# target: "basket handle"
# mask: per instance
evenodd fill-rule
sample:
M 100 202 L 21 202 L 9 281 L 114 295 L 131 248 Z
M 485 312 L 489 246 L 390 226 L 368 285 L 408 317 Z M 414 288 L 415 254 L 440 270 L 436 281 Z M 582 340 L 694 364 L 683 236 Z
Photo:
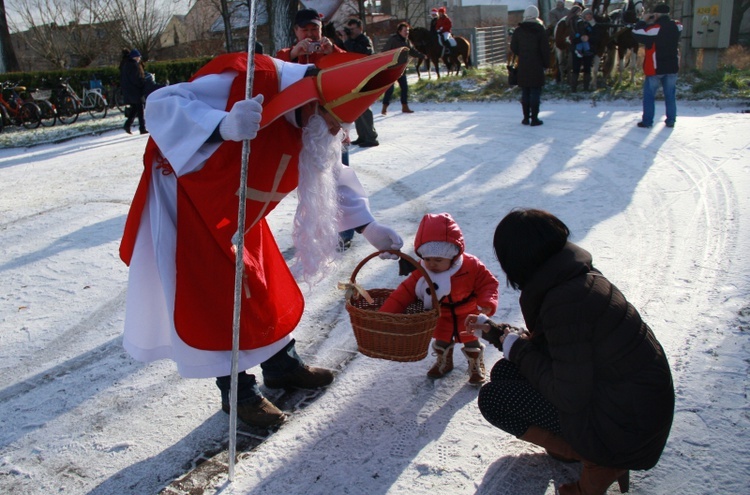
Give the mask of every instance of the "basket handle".
M 383 253 L 388 253 L 396 255 L 412 264 L 426 280 L 430 289 L 434 309 L 439 309 L 439 302 L 436 295 L 436 290 L 430 277 L 424 268 L 414 259 L 410 256 L 398 250 L 385 250 L 381 251 L 378 251 L 371 254 L 366 257 L 357 265 L 352 274 L 350 279 L 352 284 L 356 284 L 356 276 L 362 267 L 371 259 Z

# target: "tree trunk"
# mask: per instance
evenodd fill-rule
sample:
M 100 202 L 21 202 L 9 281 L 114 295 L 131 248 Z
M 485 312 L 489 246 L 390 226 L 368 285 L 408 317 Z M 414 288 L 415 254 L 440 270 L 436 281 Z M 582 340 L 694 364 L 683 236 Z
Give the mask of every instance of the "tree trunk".
M 268 52 L 269 55 L 274 56 L 277 51 L 284 48 L 291 47 L 295 39 L 293 32 L 294 19 L 298 9 L 296 0 L 286 0 L 279 1 L 267 0 L 267 9 L 269 20 L 270 35 L 272 42 L 272 46 Z
M 0 73 L 11 72 L 20 70 L 19 64 L 14 50 L 8 26 L 5 7 L 4 0 L 0 0 Z

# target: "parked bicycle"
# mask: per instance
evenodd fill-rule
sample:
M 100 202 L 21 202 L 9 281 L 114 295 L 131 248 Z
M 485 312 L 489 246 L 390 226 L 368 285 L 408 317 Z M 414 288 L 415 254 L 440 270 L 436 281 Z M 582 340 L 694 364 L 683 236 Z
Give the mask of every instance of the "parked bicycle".
M 52 94 L 55 98 L 58 112 L 58 119 L 65 124 L 69 124 L 73 123 L 77 120 L 80 113 L 85 110 L 94 118 L 103 118 L 107 116 L 108 105 L 106 100 L 101 93 L 101 88 L 87 89 L 83 87 L 83 98 L 68 84 L 69 78 L 60 78 L 60 82 Z
M 2 91 L 0 91 L 0 119 L 2 119 L 4 125 L 22 125 L 28 129 L 34 129 L 40 126 L 41 120 L 41 110 L 35 103 L 23 100 L 18 91 L 21 88 L 12 82 L 7 81 L 2 84 Z
M 51 96 L 51 90 L 42 90 L 37 88 L 28 90 L 23 86 L 19 86 L 17 88 L 25 101 L 30 101 L 36 104 L 40 109 L 40 121 L 42 126 L 46 127 L 50 127 L 55 125 L 57 118 L 57 108 L 48 100 Z

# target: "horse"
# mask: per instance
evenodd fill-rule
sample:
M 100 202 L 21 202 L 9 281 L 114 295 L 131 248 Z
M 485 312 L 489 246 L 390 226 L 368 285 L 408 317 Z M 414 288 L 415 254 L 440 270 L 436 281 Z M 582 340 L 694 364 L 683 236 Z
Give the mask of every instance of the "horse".
M 618 85 L 622 80 L 622 75 L 627 64 L 630 70 L 630 85 L 634 84 L 635 80 L 635 73 L 637 69 L 637 58 L 639 45 L 632 34 L 632 26 L 638 19 L 642 15 L 644 8 L 642 0 L 626 0 L 623 8 L 612 11 L 609 15 L 612 25 L 610 35 L 616 47 L 618 62 Z
M 610 0 L 594 0 L 591 7 L 592 12 L 596 23 L 593 28 L 593 36 L 597 43 L 592 48 L 594 55 L 592 63 L 592 77 L 591 82 L 593 89 L 597 88 L 599 70 L 601 68 L 605 81 L 610 77 L 613 66 L 614 46 L 612 42 L 609 28 L 610 22 L 608 11 Z
M 431 77 L 430 71 L 430 62 L 435 68 L 437 77 L 440 78 L 439 63 L 441 57 L 446 67 L 449 76 L 454 69 L 457 75 L 461 68 L 461 58 L 466 67 L 471 67 L 471 45 L 469 41 L 463 37 L 459 36 L 454 38 L 457 43 L 457 47 L 451 47 L 450 54 L 446 56 L 443 52 L 443 47 L 439 44 L 436 33 L 430 32 L 427 28 L 415 27 L 410 30 L 409 38 L 415 49 L 426 56 L 425 62 L 428 78 Z M 421 74 L 420 70 L 421 62 L 417 61 L 416 66 L 418 77 L 421 78 Z
M 468 68 L 472 67 L 471 58 L 471 42 L 462 36 L 455 36 L 453 37 L 456 42 L 456 46 L 450 48 L 450 52 L 445 58 L 449 76 L 453 69 L 458 76 L 461 71 L 461 60 L 463 60 L 463 64 Z

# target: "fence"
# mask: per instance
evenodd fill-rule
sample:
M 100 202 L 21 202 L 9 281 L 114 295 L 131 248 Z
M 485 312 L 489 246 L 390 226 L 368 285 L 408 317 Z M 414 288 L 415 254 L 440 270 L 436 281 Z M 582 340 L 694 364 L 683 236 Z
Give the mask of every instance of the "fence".
M 505 64 L 507 60 L 508 48 L 508 35 L 506 26 L 492 26 L 488 27 L 468 28 L 453 30 L 454 36 L 462 36 L 470 40 L 472 47 L 472 61 L 474 66 Z

